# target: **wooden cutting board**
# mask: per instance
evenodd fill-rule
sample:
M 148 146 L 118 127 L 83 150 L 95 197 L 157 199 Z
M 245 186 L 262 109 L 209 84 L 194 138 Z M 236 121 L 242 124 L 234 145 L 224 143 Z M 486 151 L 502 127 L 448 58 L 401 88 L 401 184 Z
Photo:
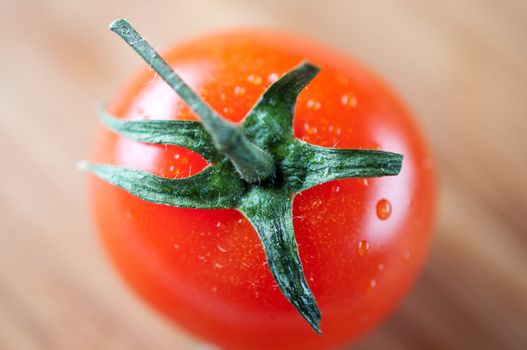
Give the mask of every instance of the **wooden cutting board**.
M 354 349 L 527 349 L 527 66 L 527 3 L 523 0 L 489 0 L 443 1 L 438 0 L 308 1 L 279 0 L 261 1 L 233 0 L 157 1 L 153 4 L 96 0 L 77 2 L 63 0 L 37 1 L 0 1 L 0 30 L 2 78 L 0 82 L 0 153 L 2 157 L 0 177 L 0 349 L 197 349 L 197 343 L 139 302 L 120 281 L 102 253 L 89 218 L 84 176 L 75 171 L 75 161 L 87 156 L 96 123 L 94 111 L 97 100 L 112 97 L 130 74 L 142 65 L 105 28 L 115 17 L 126 16 L 143 29 L 158 47 L 204 31 L 244 25 L 277 27 L 315 38 L 360 59 L 383 75 L 399 92 L 415 112 L 434 149 L 441 174 L 441 194 L 435 240 L 424 272 L 409 296 L 385 324 L 362 339 Z

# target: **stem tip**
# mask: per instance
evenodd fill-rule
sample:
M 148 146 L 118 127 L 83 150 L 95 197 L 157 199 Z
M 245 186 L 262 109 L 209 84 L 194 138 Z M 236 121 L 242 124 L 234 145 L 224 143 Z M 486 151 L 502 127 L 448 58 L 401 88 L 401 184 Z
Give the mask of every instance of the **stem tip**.
M 114 32 L 124 27 L 129 26 L 128 20 L 119 18 L 119 19 L 114 20 L 109 26 L 109 29 Z

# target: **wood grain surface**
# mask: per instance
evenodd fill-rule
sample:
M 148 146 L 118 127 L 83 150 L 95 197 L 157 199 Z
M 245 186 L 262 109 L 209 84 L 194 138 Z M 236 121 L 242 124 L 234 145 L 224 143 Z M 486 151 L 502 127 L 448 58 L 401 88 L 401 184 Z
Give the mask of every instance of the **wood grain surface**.
M 97 101 L 114 96 L 130 75 L 142 65 L 107 29 L 108 22 L 124 15 L 142 29 L 157 47 L 203 32 L 225 27 L 248 26 L 277 27 L 311 37 L 357 57 L 381 74 L 397 89 L 415 112 L 434 149 L 441 175 L 440 204 L 435 238 L 428 263 L 415 288 L 386 323 L 360 340 L 352 349 L 527 349 L 527 2 L 523 0 L 384 0 L 356 1 L 320 0 L 304 1 L 282 0 L 169 1 L 119 2 L 111 0 L 73 1 L 0 0 L 0 157 L 0 349 L 198 349 L 197 342 L 175 328 L 135 298 L 117 276 L 100 249 L 87 209 L 85 176 L 74 169 L 77 160 L 87 157 L 96 124 L 94 109 Z

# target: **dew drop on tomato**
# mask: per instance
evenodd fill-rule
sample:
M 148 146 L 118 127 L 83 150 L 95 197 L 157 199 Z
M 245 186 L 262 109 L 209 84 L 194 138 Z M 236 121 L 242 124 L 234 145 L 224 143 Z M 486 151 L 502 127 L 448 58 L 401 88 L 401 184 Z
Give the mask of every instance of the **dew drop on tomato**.
M 228 250 L 227 248 L 219 244 L 217 244 L 217 246 L 218 250 L 222 253 L 226 253 Z
M 235 86 L 234 89 L 234 95 L 237 96 L 241 96 L 245 94 L 246 90 L 244 87 L 240 86 Z
M 362 256 L 366 255 L 369 250 L 370 246 L 368 241 L 364 240 L 363 240 L 359 242 L 358 248 L 358 252 L 360 256 Z
M 274 73 L 270 73 L 267 79 L 268 81 L 272 83 L 278 80 L 279 79 L 279 75 L 277 73 L 273 72 Z
M 387 199 L 382 199 L 377 202 L 376 209 L 377 217 L 382 220 L 386 220 L 391 214 L 392 209 L 391 204 Z
M 306 105 L 309 109 L 318 110 L 321 108 L 321 103 L 320 101 L 312 100 L 308 100 L 306 104 Z
M 360 185 L 364 187 L 367 187 L 368 185 L 368 179 L 366 178 L 359 178 L 357 179 Z
M 248 79 L 248 81 L 255 85 L 260 85 L 262 81 L 262 78 L 258 75 L 250 74 L 247 79 Z
M 356 107 L 357 103 L 357 99 L 354 95 L 350 94 L 346 94 L 341 97 L 340 101 L 343 106 L 352 108 Z
M 371 279 L 369 284 L 369 288 L 372 289 L 374 289 L 377 285 L 377 281 L 375 279 Z

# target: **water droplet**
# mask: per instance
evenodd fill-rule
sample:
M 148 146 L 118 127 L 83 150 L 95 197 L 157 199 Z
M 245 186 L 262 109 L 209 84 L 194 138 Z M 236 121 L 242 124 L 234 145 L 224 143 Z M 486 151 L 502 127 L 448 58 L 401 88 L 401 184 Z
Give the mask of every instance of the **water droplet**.
M 304 123 L 304 130 L 306 130 L 306 131 L 310 129 L 310 127 L 308 123 L 306 123 L 308 122 Z
M 227 252 L 229 250 L 218 243 L 217 246 L 218 250 L 223 253 Z
M 219 228 L 220 226 L 221 228 L 221 223 L 222 222 L 218 221 L 215 226 Z
M 311 109 L 315 110 L 319 110 L 321 107 L 321 102 L 315 100 L 311 100 L 311 99 L 307 101 L 306 106 Z
M 361 186 L 366 187 L 369 185 L 368 179 L 366 178 L 358 178 L 357 180 Z
M 178 250 L 180 248 L 179 244 L 173 244 L 174 249 Z
M 243 96 L 241 95 L 245 94 L 246 90 L 244 87 L 240 86 L 235 86 L 234 89 L 234 95 L 237 96 Z
M 214 267 L 217 269 L 222 269 L 224 266 L 221 264 L 216 262 L 215 264 L 214 262 Z
M 204 262 L 206 262 L 206 257 L 201 255 L 199 256 L 198 257 L 199 261 L 203 263 Z
M 150 83 L 154 82 L 156 79 L 158 75 L 157 72 L 154 72 L 153 76 L 149 82 Z
M 241 217 L 238 221 L 238 224 L 240 224 L 244 221 L 243 220 Z
M 391 203 L 386 199 L 382 199 L 377 202 L 376 209 L 377 217 L 382 220 L 386 220 L 391 214 L 392 210 Z
M 375 279 L 371 279 L 369 284 L 369 288 L 372 289 L 374 289 L 376 287 L 377 283 Z
M 233 111 L 232 107 L 225 107 L 224 106 L 223 111 L 225 114 L 229 114 L 233 112 Z
M 382 148 L 380 144 L 374 142 L 374 143 L 371 144 L 370 149 L 373 150 L 382 150 Z
M 175 154 L 174 157 L 175 159 L 179 159 L 180 158 L 180 154 Z
M 369 242 L 365 240 L 363 240 L 359 242 L 358 249 L 359 256 L 365 256 L 369 250 L 370 246 Z
M 382 264 L 378 264 L 377 269 L 378 267 L 379 272 L 380 271 L 384 270 L 384 265 Z
M 258 85 L 261 84 L 262 80 L 262 78 L 258 75 L 254 75 L 252 74 L 248 76 L 248 81 L 254 84 L 254 85 Z
M 272 83 L 277 81 L 279 79 L 279 75 L 277 73 L 273 72 L 274 73 L 270 73 L 267 79 L 268 81 Z
M 308 134 L 313 135 L 318 133 L 318 128 L 316 127 L 312 127 L 308 129 L 307 132 Z
M 340 128 L 336 128 L 335 131 L 337 135 L 340 135 L 342 133 L 342 129 Z
M 335 186 L 333 190 L 335 191 L 333 192 L 340 192 L 340 186 Z
M 219 98 L 220 96 L 220 100 L 225 101 L 226 99 L 226 94 L 222 92 L 221 94 L 220 92 Z
M 309 278 L 310 283 L 311 282 L 315 281 L 314 280 L 314 279 L 311 275 Z
M 169 171 L 172 172 L 173 172 L 175 168 L 174 165 L 172 165 L 169 167 Z
M 410 260 L 411 256 L 411 254 L 409 250 L 407 249 L 405 249 L 402 254 L 402 259 L 404 262 L 408 262 Z
M 351 94 L 346 94 L 341 97 L 340 101 L 342 105 L 348 107 L 353 108 L 357 106 L 357 97 Z

